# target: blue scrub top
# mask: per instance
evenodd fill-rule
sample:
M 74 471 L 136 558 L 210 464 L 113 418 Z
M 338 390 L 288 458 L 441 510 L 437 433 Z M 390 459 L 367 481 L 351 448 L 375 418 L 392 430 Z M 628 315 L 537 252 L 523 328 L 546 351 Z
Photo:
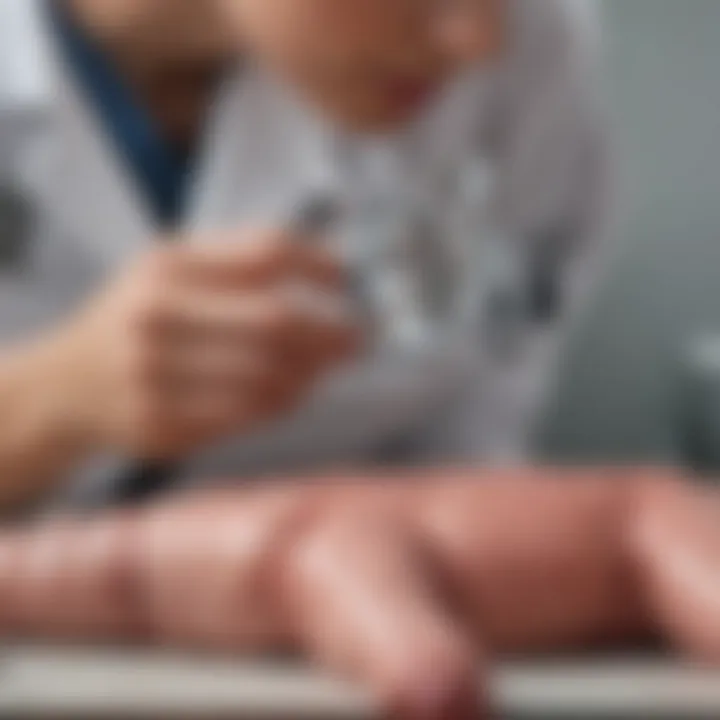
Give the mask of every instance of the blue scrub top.
M 184 212 L 190 175 L 190 158 L 169 145 L 154 122 L 130 89 L 123 81 L 107 56 L 75 23 L 61 0 L 49 0 L 50 21 L 58 36 L 60 47 L 70 68 L 120 155 L 127 163 L 156 222 L 164 227 L 178 225 Z

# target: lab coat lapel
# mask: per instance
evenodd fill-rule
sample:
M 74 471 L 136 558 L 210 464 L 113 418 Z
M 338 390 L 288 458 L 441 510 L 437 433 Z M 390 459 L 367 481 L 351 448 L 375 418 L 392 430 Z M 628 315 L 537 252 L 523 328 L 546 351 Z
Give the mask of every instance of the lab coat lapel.
M 72 78 L 52 40 L 52 33 L 47 31 L 40 34 L 46 45 L 52 92 L 44 142 L 38 146 L 35 163 L 24 179 L 30 190 L 38 195 L 39 203 L 58 232 L 78 243 L 96 266 L 106 271 L 113 269 L 145 246 L 154 232 L 153 224 L 126 167 Z
M 268 74 L 253 66 L 242 68 L 227 82 L 214 111 L 206 134 L 207 142 L 198 171 L 193 204 L 190 209 L 189 226 L 194 230 L 210 230 L 262 224 L 274 224 L 285 218 L 290 207 L 317 182 L 324 171 L 322 146 L 325 141 L 324 130 L 308 116 Z

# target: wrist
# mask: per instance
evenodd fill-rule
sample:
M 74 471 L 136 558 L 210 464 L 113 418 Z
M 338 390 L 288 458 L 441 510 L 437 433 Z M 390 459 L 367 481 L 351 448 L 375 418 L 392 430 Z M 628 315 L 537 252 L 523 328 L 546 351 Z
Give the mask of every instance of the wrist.
M 99 442 L 93 412 L 99 400 L 95 395 L 94 404 L 90 401 L 93 396 L 92 379 L 84 370 L 85 364 L 77 349 L 78 344 L 69 332 L 55 335 L 39 342 L 27 350 L 21 362 L 24 383 L 29 392 L 35 389 L 38 421 L 46 427 L 49 435 L 61 446 L 71 452 L 86 454 L 98 449 Z
M 20 447 L 35 447 L 49 458 L 79 459 L 93 449 L 93 440 L 86 423 L 83 419 L 82 402 L 75 391 L 76 383 L 72 381 L 72 373 L 77 372 L 72 366 L 72 360 L 59 341 L 45 340 L 8 353 L 0 362 L 0 387 L 7 425 L 4 432 L 7 443 L 14 441 Z
M 0 537 L 0 635 L 5 636 L 81 641 L 97 641 L 132 640 L 144 637 L 145 619 L 141 590 L 141 551 L 135 515 L 127 513 L 110 516 L 90 522 L 67 519 L 36 527 L 26 528 L 4 533 Z

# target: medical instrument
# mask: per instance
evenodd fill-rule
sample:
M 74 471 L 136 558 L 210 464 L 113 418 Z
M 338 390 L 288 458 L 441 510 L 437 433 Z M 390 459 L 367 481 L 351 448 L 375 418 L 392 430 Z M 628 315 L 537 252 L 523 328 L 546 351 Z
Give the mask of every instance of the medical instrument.
M 342 242 L 342 231 L 340 225 L 346 212 L 344 204 L 337 195 L 326 191 L 318 191 L 308 194 L 307 199 L 297 204 L 289 214 L 286 224 L 291 231 L 305 240 L 315 242 L 330 242 L 329 234 L 335 233 L 333 240 L 338 240 L 338 253 L 345 265 L 349 297 L 352 307 L 362 325 L 369 344 L 374 344 L 378 336 L 379 313 L 372 285 L 373 272 L 368 263 L 369 257 L 363 258 L 348 249 L 347 244 Z
M 340 207 L 334 198 L 326 194 L 314 193 L 309 195 L 309 199 L 298 204 L 291 211 L 284 224 L 292 232 L 309 238 L 324 236 L 340 217 Z M 178 468 L 173 464 L 153 463 L 140 463 L 122 481 L 120 491 L 123 500 L 130 503 L 135 503 L 156 495 L 172 485 Z

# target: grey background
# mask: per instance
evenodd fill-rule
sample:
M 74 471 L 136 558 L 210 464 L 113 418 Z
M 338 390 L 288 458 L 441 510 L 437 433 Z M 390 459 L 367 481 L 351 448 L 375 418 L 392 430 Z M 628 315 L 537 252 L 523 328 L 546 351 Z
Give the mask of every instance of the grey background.
M 538 442 L 541 453 L 551 459 L 582 461 L 684 459 L 687 454 L 681 442 L 687 430 L 677 403 L 684 396 L 678 359 L 697 335 L 720 332 L 720 284 L 715 280 L 720 266 L 720 0 L 602 0 L 606 24 L 609 108 L 612 112 L 622 176 L 620 222 L 616 237 L 622 251 L 585 323 L 575 336 L 562 369 L 559 391 L 549 404 Z M 710 393 L 707 417 L 718 417 L 715 464 L 720 465 L 720 373 L 718 369 L 716 398 Z M 0 0 L 1 11 L 17 0 Z M 34 87 L 30 70 L 26 85 Z
M 608 90 L 622 178 L 617 239 L 622 250 L 588 317 L 573 340 L 568 358 L 563 367 L 558 395 L 551 403 L 539 442 L 544 454 L 553 459 L 576 461 L 636 461 L 684 459 L 686 453 L 682 444 L 684 425 L 679 405 L 684 396 L 681 357 L 699 335 L 720 333 L 720 141 L 720 0 L 603 0 L 607 39 Z M 720 406 L 720 370 L 717 396 L 713 400 L 715 414 Z

